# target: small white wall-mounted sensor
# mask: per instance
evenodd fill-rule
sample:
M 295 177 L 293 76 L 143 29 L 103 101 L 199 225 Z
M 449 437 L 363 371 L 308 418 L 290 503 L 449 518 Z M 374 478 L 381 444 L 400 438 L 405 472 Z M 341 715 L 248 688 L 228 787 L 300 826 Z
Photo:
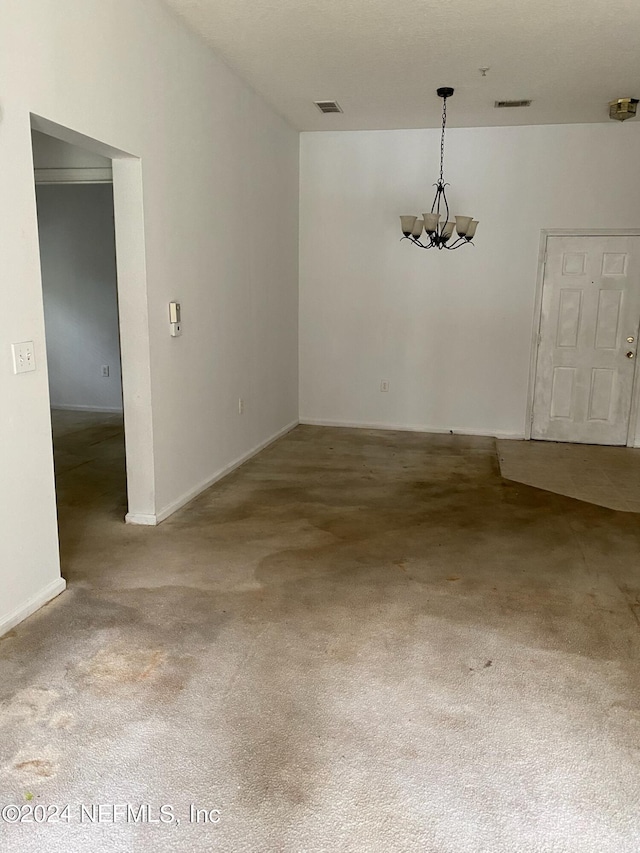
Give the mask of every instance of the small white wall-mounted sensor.
M 176 337 L 182 335 L 181 318 L 181 307 L 179 302 L 172 301 L 169 304 L 170 332 L 171 336 Z

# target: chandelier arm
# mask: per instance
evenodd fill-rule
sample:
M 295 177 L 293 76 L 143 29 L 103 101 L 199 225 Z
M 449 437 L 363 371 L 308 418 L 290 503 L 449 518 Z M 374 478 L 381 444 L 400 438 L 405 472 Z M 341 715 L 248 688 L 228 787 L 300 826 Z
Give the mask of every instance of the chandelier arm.
M 450 213 L 447 199 L 445 189 L 443 183 L 441 192 L 444 199 L 446 210 L 446 215 L 445 222 L 443 228 L 447 226 L 446 225 L 449 220 Z
M 459 237 L 453 244 L 449 245 L 445 245 L 444 248 L 451 250 L 457 249 L 463 245 L 469 244 L 474 245 L 471 241 L 467 241 L 465 237 Z
M 414 237 L 409 238 L 403 238 L 406 239 L 411 239 L 412 243 L 420 248 L 424 249 L 428 249 L 432 248 L 438 244 L 431 242 L 428 244 L 424 244 Z

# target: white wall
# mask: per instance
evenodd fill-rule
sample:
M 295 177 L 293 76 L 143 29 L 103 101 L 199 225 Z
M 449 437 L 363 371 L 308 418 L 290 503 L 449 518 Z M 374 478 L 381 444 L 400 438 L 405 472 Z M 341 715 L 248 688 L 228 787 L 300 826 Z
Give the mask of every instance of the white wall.
M 37 187 L 37 202 L 50 398 L 52 407 L 122 411 L 116 267 L 113 212 L 113 193 L 111 184 L 78 185 L 69 184 Z M 102 366 L 109 366 L 109 377 L 102 377 Z
M 60 588 L 44 332 L 30 130 L 30 111 L 142 160 L 153 427 L 155 513 L 165 513 L 223 469 L 297 419 L 297 271 L 298 135 L 157 0 L 35 0 L 3 2 L 0 35 L 0 252 L 4 304 L 12 306 L 3 320 L 0 344 L 0 471 L 0 632 Z M 9 343 L 34 339 L 39 370 L 14 377 Z M 167 305 L 172 298 L 182 301 L 184 336 L 169 337 Z M 238 416 L 238 396 L 245 397 L 245 415 Z
M 640 194 L 635 180 L 640 152 L 640 123 L 595 125 L 455 129 L 447 130 L 445 169 L 453 211 L 480 219 L 475 244 L 452 252 L 423 251 L 401 240 L 398 215 L 430 210 L 438 168 L 439 130 L 424 130 L 301 134 L 300 242 L 300 420 L 364 425 L 369 424 L 514 436 L 524 434 L 540 229 L 567 228 L 640 228 Z M 379 393 L 382 379 L 390 381 L 389 393 Z

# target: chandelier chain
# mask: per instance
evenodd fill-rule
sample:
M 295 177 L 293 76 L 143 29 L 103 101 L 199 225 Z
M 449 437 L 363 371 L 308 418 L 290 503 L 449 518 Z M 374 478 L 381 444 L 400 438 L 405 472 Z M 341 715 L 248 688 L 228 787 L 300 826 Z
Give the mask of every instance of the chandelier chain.
M 446 117 L 447 119 L 446 108 L 447 99 L 445 96 L 443 99 L 442 126 L 441 142 L 440 173 L 440 183 L 443 184 L 443 174 L 444 152 L 445 139 Z

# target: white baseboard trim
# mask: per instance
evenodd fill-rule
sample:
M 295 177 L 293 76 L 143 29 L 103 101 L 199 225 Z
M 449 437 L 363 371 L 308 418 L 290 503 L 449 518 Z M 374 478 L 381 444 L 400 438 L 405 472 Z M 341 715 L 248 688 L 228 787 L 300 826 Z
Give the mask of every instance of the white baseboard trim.
M 379 422 L 355 422 L 332 420 L 300 418 L 300 424 L 307 425 L 347 428 L 382 430 L 443 434 L 448 434 L 524 440 L 524 433 L 514 433 L 503 431 L 495 431 L 461 428 L 447 429 L 422 425 L 413 425 Z
M 147 526 L 155 526 L 158 522 L 156 516 L 152 514 L 134 513 L 127 513 L 125 516 L 125 523 L 129 524 Z
M 51 409 L 67 411 L 77 411 L 82 412 L 86 411 L 102 413 L 123 413 L 123 407 L 86 406 L 82 405 L 77 405 L 57 404 L 51 403 Z
M 63 578 L 59 578 L 49 584 L 37 594 L 7 616 L 0 620 L 0 636 L 2 636 L 61 593 L 66 589 L 66 582 Z
M 147 525 L 155 525 L 159 524 L 217 482 L 229 474 L 270 445 L 285 435 L 297 426 L 300 421 L 296 419 L 259 444 L 255 446 L 244 454 L 233 461 L 162 509 L 155 515 L 128 513 L 125 517 L 125 521 L 130 524 Z

